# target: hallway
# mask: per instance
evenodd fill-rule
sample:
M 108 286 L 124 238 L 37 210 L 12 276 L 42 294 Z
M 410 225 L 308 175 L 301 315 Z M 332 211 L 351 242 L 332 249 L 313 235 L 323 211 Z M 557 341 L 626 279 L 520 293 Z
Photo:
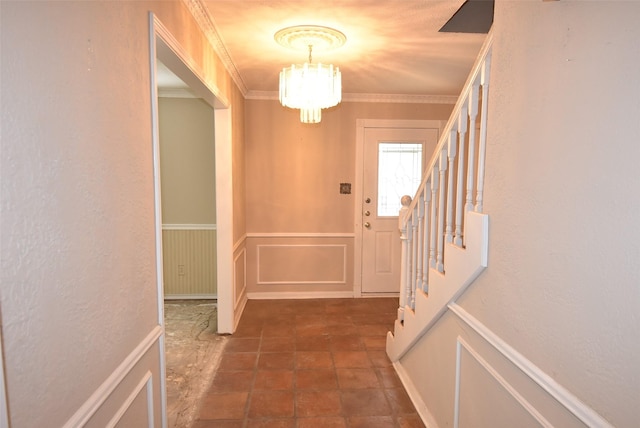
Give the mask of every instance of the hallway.
M 228 339 L 213 381 L 201 404 L 195 428 L 221 427 L 253 428 L 257 427 L 302 428 L 364 427 L 371 428 L 401 428 L 424 427 L 385 353 L 386 336 L 396 318 L 397 298 L 372 298 L 368 299 L 277 300 L 249 300 L 236 333 Z

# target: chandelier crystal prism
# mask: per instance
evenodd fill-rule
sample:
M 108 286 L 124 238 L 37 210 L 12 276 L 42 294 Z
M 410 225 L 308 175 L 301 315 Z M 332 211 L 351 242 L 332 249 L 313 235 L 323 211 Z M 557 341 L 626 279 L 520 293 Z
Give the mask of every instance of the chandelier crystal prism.
M 342 46 L 347 40 L 343 33 L 327 27 L 313 26 L 297 26 L 283 29 L 277 32 L 274 37 L 279 44 L 291 48 L 300 50 L 304 48 L 308 49 L 309 57 L 308 62 L 301 64 L 293 64 L 280 72 L 279 96 L 280 101 L 283 106 L 300 110 L 300 119 L 302 123 L 319 123 L 321 119 L 321 109 L 332 107 L 340 103 L 342 90 L 340 69 L 330 64 L 312 63 L 312 51 L 326 51 Z

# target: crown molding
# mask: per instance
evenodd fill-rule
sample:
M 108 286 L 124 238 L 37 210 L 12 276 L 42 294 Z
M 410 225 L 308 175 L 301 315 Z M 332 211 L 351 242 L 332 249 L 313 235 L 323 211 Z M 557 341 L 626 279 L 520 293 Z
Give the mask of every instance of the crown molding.
M 212 18 L 208 12 L 203 0 L 182 0 L 193 16 L 222 62 L 225 68 L 243 95 L 245 99 L 258 100 L 279 100 L 278 93 L 274 91 L 252 91 L 248 89 L 225 46 Z M 458 97 L 457 95 L 420 95 L 398 94 L 363 94 L 343 93 L 342 102 L 392 103 L 446 104 L 456 104 Z
M 409 103 L 432 104 L 455 104 L 459 97 L 456 95 L 423 95 L 401 94 L 366 94 L 344 93 L 342 99 L 343 102 L 358 102 L 381 103 Z
M 342 97 L 342 102 L 356 102 L 379 103 L 409 103 L 432 104 L 455 104 L 459 96 L 437 95 L 420 95 L 398 94 L 363 94 L 345 93 Z M 257 100 L 279 100 L 278 92 L 272 91 L 248 91 L 244 99 Z
M 248 89 L 234 63 L 221 38 L 219 33 L 202 0 L 182 0 L 187 7 L 204 33 L 207 39 L 219 57 L 227 71 L 245 98 L 249 90 Z
M 245 99 L 258 100 L 279 100 L 279 93 L 275 91 L 263 91 L 251 90 L 245 95 Z

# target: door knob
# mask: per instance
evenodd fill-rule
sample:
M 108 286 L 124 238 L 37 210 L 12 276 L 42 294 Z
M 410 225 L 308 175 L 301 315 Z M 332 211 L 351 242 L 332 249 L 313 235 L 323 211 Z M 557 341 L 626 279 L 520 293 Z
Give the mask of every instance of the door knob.
M 365 222 L 364 225 L 364 227 L 369 228 L 371 227 L 369 226 L 371 226 L 369 222 Z
M 364 215 L 366 216 L 370 216 L 370 211 L 366 210 L 368 211 L 365 211 Z

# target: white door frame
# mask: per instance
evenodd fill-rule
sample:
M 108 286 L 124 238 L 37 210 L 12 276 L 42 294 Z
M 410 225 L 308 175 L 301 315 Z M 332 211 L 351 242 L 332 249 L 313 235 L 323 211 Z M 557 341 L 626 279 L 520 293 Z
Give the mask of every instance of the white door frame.
M 0 428 L 9 428 L 8 407 L 4 374 L 5 370 L 3 358 L 3 344 L 2 333 L 0 329 Z
M 409 128 L 416 129 L 425 128 L 429 129 L 438 128 L 438 141 L 446 121 L 434 120 L 398 120 L 376 119 L 356 119 L 356 135 L 355 178 L 354 236 L 355 236 L 354 249 L 354 297 L 362 297 L 362 240 L 363 236 L 362 229 L 363 196 L 364 150 L 365 128 L 399 128 L 397 129 Z
M 196 64 L 167 29 L 154 14 L 150 12 L 150 80 L 152 95 L 151 101 L 154 185 L 156 252 L 156 269 L 158 305 L 158 324 L 164 327 L 164 298 L 163 275 L 160 157 L 156 67 L 156 58 L 158 58 L 183 80 L 197 95 L 201 97 L 214 108 L 216 184 L 217 262 L 218 328 L 218 333 L 232 333 L 234 329 L 234 303 L 232 298 L 233 270 L 233 229 L 232 160 L 231 109 L 228 101 L 221 96 L 219 88 L 210 86 L 198 73 Z M 162 426 L 166 428 L 166 365 L 163 333 L 159 339 L 161 346 L 160 364 L 161 378 Z

